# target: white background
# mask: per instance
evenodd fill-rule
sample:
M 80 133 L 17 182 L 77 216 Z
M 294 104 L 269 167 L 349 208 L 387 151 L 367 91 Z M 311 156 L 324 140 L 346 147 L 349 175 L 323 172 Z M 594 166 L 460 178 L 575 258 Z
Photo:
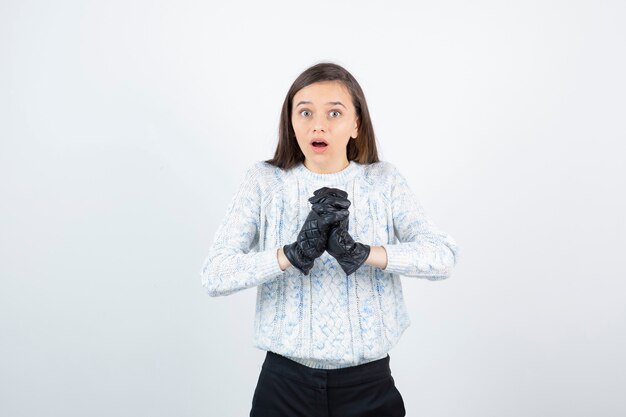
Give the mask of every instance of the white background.
M 390 354 L 392 371 L 410 416 L 622 416 L 626 414 L 625 214 L 626 6 L 622 1 L 502 1 L 352 2 L 341 1 L 236 3 L 199 1 L 0 1 L 0 416 L 247 416 L 265 352 L 251 347 L 256 288 L 211 299 L 200 285 L 199 271 L 218 225 L 248 165 L 274 156 L 280 108 L 288 88 L 300 72 L 317 62 L 330 61 L 347 67 L 364 89 L 374 123 L 381 158 L 397 165 L 434 222 L 456 239 L 463 253 L 451 278 L 440 282 L 402 277 L 411 325 Z

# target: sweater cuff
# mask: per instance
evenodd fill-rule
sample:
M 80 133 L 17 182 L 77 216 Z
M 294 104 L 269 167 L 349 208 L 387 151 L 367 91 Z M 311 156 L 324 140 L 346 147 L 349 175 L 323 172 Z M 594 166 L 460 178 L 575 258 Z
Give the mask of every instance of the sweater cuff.
M 413 262 L 411 258 L 412 252 L 404 250 L 400 245 L 392 244 L 384 244 L 380 246 L 382 246 L 385 250 L 387 254 L 387 264 L 383 271 L 394 274 L 400 274 L 406 273 L 407 270 Z
M 285 272 L 281 269 L 278 261 L 277 252 L 277 248 L 272 249 L 264 251 L 265 253 L 261 257 L 257 266 L 258 268 L 258 275 L 267 279 L 270 279 L 279 275 Z

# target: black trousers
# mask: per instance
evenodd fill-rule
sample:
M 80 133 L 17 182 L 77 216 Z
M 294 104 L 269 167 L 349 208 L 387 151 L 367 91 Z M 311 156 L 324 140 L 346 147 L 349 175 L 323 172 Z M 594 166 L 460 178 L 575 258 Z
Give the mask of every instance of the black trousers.
M 250 417 L 404 417 L 406 413 L 402 396 L 395 386 L 389 365 L 390 356 L 357 366 L 328 370 L 311 368 L 268 350 L 260 373 L 252 401 Z

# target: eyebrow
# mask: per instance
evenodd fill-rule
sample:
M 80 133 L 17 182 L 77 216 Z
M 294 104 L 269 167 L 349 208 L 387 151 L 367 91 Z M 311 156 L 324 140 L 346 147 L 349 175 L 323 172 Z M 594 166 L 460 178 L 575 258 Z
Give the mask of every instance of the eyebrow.
M 327 102 L 326 104 L 336 105 L 340 105 L 346 108 L 345 104 L 344 106 L 340 101 L 335 101 L 333 102 Z M 302 104 L 309 104 L 312 102 L 308 101 L 301 101 L 295 106 L 297 107 Z

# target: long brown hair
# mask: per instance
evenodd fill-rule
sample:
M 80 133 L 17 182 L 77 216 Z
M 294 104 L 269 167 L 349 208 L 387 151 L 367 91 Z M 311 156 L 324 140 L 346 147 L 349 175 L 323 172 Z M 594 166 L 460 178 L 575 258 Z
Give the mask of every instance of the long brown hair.
M 298 76 L 289 89 L 285 98 L 281 112 L 279 126 L 279 138 L 273 159 L 263 161 L 283 169 L 289 169 L 303 161 L 305 157 L 298 144 L 291 122 L 293 98 L 298 91 L 311 84 L 321 81 L 339 81 L 347 88 L 351 95 L 358 122 L 358 133 L 356 139 L 350 139 L 347 146 L 347 160 L 365 164 L 379 162 L 374 131 L 364 94 L 356 79 L 344 68 L 338 64 L 323 62 L 311 66 Z

